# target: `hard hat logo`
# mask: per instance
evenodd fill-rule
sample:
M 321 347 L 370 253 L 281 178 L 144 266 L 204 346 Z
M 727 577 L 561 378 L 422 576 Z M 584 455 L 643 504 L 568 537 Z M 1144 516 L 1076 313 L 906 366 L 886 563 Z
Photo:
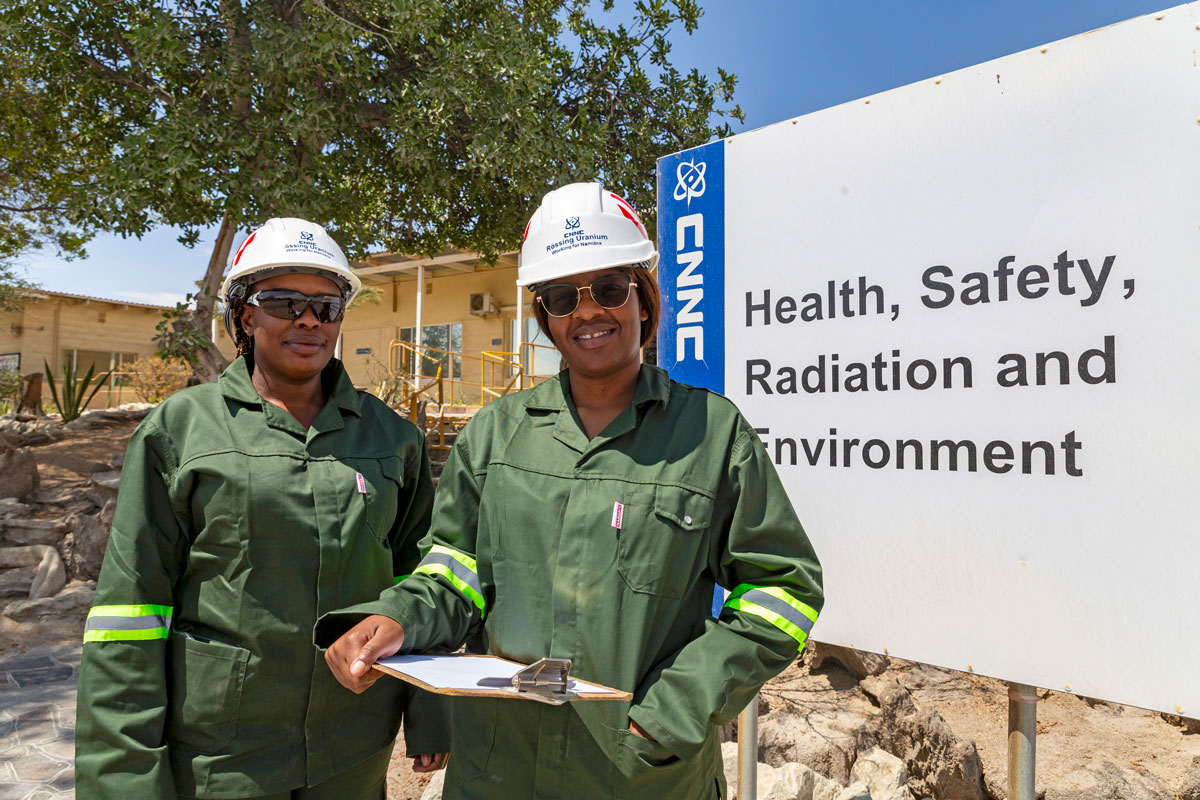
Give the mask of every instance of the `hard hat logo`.
M 580 217 L 576 216 L 574 217 L 568 217 L 566 220 L 566 224 L 565 226 L 567 230 L 571 230 L 576 229 L 580 227 L 581 223 Z
M 691 200 L 701 197 L 704 193 L 706 188 L 705 178 L 706 162 L 682 161 L 677 167 L 677 185 L 673 193 L 673 198 L 677 201 L 686 199 L 689 209 Z
M 300 237 L 301 241 L 309 241 L 309 242 L 313 241 L 313 234 L 310 232 L 304 231 L 300 233 Z

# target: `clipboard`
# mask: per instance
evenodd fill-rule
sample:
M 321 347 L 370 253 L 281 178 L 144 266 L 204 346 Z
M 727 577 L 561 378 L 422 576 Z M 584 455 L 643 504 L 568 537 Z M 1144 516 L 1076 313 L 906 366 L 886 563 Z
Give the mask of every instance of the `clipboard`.
M 528 665 L 491 655 L 457 654 L 433 655 L 410 654 L 381 659 L 372 666 L 377 670 L 436 694 L 452 696 L 524 699 L 555 705 L 576 701 L 632 700 L 632 694 L 599 684 L 570 677 L 571 660 L 545 658 Z

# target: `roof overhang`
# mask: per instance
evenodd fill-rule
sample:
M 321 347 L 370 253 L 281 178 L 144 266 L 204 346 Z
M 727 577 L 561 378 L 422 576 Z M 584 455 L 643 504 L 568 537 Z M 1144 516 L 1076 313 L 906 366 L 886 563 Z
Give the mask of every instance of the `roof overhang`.
M 424 268 L 427 276 L 472 273 L 478 270 L 517 266 L 517 251 L 501 254 L 492 266 L 484 264 L 478 253 L 451 249 L 433 256 L 421 257 L 389 252 L 373 253 L 353 265 L 355 273 L 365 279 L 377 279 L 410 275 L 415 277 L 419 269 Z

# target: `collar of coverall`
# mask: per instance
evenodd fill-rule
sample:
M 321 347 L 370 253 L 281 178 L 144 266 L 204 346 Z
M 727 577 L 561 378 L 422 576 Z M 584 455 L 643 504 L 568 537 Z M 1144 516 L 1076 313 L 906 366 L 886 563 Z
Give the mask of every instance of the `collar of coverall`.
M 566 399 L 569 392 L 569 370 L 563 370 L 553 379 L 544 381 L 529 392 L 525 404 L 526 409 L 560 411 L 566 408 Z M 633 403 L 636 407 L 649 402 L 659 402 L 666 406 L 670 392 L 670 380 L 666 372 L 659 367 L 643 364 L 640 369 Z
M 330 395 L 329 400 L 341 409 L 357 417 L 361 417 L 360 397 L 339 359 L 332 358 L 322 373 L 321 378 Z M 252 382 L 248 363 L 244 355 L 236 358 L 217 380 L 222 395 L 245 404 L 260 406 L 264 402 Z

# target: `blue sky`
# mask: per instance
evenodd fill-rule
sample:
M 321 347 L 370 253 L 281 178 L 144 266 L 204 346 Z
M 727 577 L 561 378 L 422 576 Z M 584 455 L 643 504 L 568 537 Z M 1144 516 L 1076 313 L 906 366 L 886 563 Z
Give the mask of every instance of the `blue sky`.
M 750 130 L 1168 7 L 1168 0 L 930 0 L 923 2 L 813 2 L 806 0 L 700 0 L 705 12 L 697 32 L 690 36 L 679 30 L 673 38 L 672 62 L 682 70 L 694 66 L 715 77 L 717 65 L 739 76 L 736 99 L 746 114 L 745 124 L 734 124 L 735 132 Z M 25 260 L 26 276 L 51 290 L 143 302 L 170 304 L 184 296 L 205 270 L 215 229 L 191 250 L 176 243 L 178 232 L 164 227 L 139 240 L 101 235 L 88 246 L 90 258 L 66 263 L 50 252 Z

